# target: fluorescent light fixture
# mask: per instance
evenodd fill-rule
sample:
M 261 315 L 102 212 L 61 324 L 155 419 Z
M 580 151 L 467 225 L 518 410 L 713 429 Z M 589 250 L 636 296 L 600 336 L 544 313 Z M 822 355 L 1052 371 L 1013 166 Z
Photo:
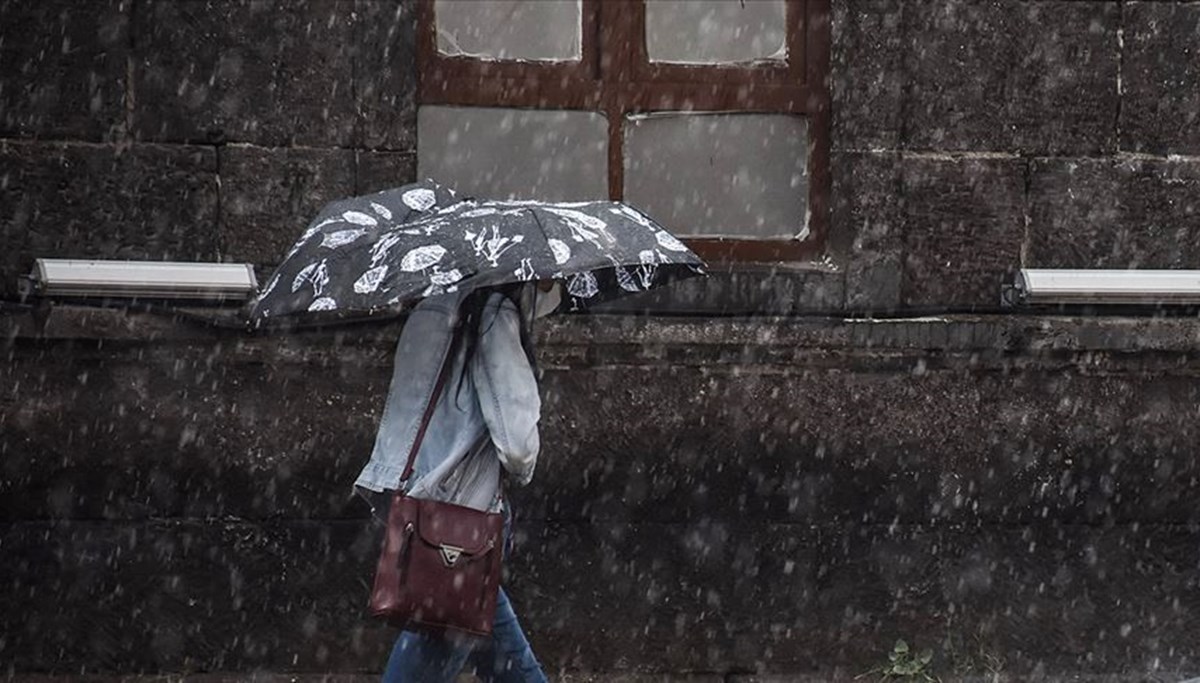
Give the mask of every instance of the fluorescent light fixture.
M 180 262 L 150 262 L 103 260 L 37 259 L 31 276 L 31 294 L 49 297 L 91 297 L 208 300 L 243 300 L 257 291 L 257 282 L 252 266 L 245 264 Z
M 1075 304 L 1153 305 L 1162 304 L 1179 305 L 1200 304 L 1200 270 L 1080 270 L 1058 269 L 1022 269 L 1017 274 L 1015 284 L 1002 293 L 1003 302 L 1010 305 Z

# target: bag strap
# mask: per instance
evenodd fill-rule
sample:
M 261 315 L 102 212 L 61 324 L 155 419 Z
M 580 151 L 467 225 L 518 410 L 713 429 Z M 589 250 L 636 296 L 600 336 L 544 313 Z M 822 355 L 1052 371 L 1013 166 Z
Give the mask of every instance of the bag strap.
M 454 336 L 443 362 L 430 399 L 424 411 L 419 428 L 409 453 L 405 469 L 400 480 L 402 484 L 407 482 L 411 476 L 415 465 L 415 458 L 418 452 L 441 394 L 448 378 L 449 372 L 456 354 L 461 330 L 456 327 L 453 332 Z M 464 366 L 464 372 L 468 371 Z

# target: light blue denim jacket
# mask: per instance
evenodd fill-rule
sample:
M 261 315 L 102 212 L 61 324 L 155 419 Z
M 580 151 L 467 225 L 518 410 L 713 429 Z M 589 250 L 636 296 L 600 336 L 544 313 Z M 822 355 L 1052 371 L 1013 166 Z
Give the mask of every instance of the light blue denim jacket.
M 436 404 L 415 461 L 414 472 L 406 488 L 410 496 L 450 502 L 480 510 L 498 511 L 500 507 L 500 476 L 502 467 L 511 483 L 526 485 L 532 478 L 540 445 L 537 425 L 540 414 L 540 400 L 535 376 L 520 341 L 521 315 L 516 305 L 499 293 L 489 297 L 480 323 L 480 338 L 469 368 L 464 368 L 465 344 L 458 345 L 445 386 Z M 368 491 L 381 492 L 397 488 L 443 361 L 449 352 L 464 292 L 426 298 L 409 314 L 396 348 L 393 376 L 370 460 L 354 484 Z

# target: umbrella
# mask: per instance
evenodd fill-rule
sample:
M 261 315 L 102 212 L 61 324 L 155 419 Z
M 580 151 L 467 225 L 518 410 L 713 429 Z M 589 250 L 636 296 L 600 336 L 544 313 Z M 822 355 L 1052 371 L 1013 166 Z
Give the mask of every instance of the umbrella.
M 396 309 L 423 297 L 464 289 L 551 278 L 566 281 L 567 298 L 576 309 L 703 272 L 703 262 L 667 230 L 641 212 L 621 202 L 476 201 L 472 198 L 441 206 L 440 199 L 454 194 L 430 182 L 419 206 L 402 216 L 389 208 L 390 218 L 372 207 L 371 214 L 356 207 L 378 203 L 371 196 L 335 202 L 318 216 L 252 304 L 251 317 L 257 320 L 307 312 L 344 312 L 367 313 Z M 403 197 L 414 190 L 401 188 L 381 194 Z

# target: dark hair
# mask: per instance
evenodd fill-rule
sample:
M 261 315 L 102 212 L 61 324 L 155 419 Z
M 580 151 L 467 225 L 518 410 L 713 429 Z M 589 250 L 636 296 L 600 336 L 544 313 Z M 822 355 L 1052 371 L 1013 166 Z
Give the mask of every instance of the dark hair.
M 522 305 L 521 296 L 525 283 L 514 283 L 493 287 L 482 288 L 470 293 L 463 301 L 460 307 L 458 323 L 455 332 L 455 344 L 461 344 L 465 349 L 463 368 L 456 391 L 456 400 L 477 349 L 480 338 L 487 330 L 481 330 L 482 320 L 492 294 L 499 293 L 512 302 L 517 308 L 520 318 L 520 341 L 527 358 L 535 373 L 537 368 L 533 345 L 532 310 L 527 311 Z

